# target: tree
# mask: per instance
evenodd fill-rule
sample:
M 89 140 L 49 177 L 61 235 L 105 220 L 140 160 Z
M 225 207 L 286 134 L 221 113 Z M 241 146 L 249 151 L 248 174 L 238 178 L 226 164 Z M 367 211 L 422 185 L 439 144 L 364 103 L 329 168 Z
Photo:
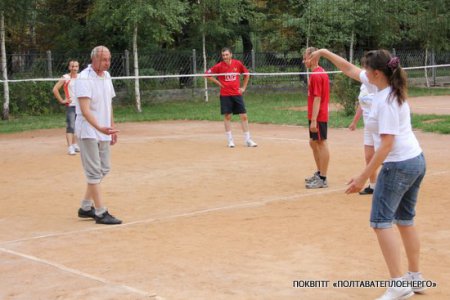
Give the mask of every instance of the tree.
M 139 88 L 138 43 L 138 34 L 142 29 L 142 35 L 146 37 L 146 40 L 154 43 L 170 43 L 174 41 L 173 34 L 180 31 L 182 24 L 186 22 L 186 18 L 184 14 L 186 3 L 182 0 L 169 0 L 161 1 L 155 0 L 151 1 L 137 0 L 98 0 L 95 4 L 93 13 L 88 19 L 88 26 L 95 26 L 99 31 L 119 30 L 123 36 L 132 36 L 132 45 L 134 58 L 135 92 L 137 110 L 141 113 L 140 93 Z M 145 25 L 150 24 L 150 26 Z
M 198 0 L 189 0 L 189 6 L 187 14 L 190 20 L 184 25 L 181 33 L 177 35 L 176 46 L 190 49 L 200 49 L 202 46 L 202 35 L 205 34 L 205 38 L 207 42 L 207 51 L 217 53 L 225 46 L 232 47 L 236 46 L 237 42 L 242 40 L 243 48 L 244 52 L 250 52 L 253 47 L 250 37 L 250 32 L 254 31 L 254 22 L 258 15 L 255 4 L 249 0 L 201 0 L 199 5 Z M 205 21 L 203 24 L 203 17 Z
M 30 11 L 27 8 L 38 2 L 29 0 L 18 0 L 11 3 L 0 2 L 0 33 L 1 55 L 1 63 L 4 82 L 3 81 L 4 94 L 4 98 L 2 116 L 3 120 L 9 120 L 9 87 L 8 82 L 6 48 L 8 32 L 11 33 L 11 37 L 15 38 L 15 29 L 26 27 L 27 22 Z M 25 30 L 22 36 L 26 34 L 30 31 Z
M 45 0 L 37 7 L 37 19 L 39 24 L 36 29 L 38 50 L 43 51 L 50 50 L 70 56 L 74 56 L 80 52 L 86 52 L 91 50 L 92 46 L 92 41 L 94 41 L 99 37 L 93 37 L 91 28 L 87 27 L 87 19 L 89 11 L 92 9 L 93 0 L 68 0 L 64 1 L 56 0 Z

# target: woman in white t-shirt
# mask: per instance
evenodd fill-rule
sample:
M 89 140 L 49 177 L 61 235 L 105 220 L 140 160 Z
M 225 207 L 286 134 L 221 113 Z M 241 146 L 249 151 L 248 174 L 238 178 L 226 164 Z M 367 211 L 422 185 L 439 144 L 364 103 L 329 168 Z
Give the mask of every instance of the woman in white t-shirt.
M 366 126 L 369 132 L 373 135 L 375 151 L 374 156 L 360 175 L 354 177 L 349 181 L 346 193 L 355 193 L 361 190 L 370 175 L 382 164 L 377 181 L 377 185 L 373 195 L 370 223 L 375 232 L 391 277 L 391 285 L 379 299 L 405 299 L 424 289 L 422 276 L 419 270 L 419 263 L 420 243 L 414 224 L 415 209 L 417 197 L 421 182 L 425 174 L 425 160 L 420 146 L 412 130 L 410 116 L 410 109 L 406 99 L 406 74 L 400 66 L 398 57 L 393 57 L 387 50 L 379 50 L 369 51 L 365 56 L 365 71 L 350 63 L 341 57 L 325 49 L 321 49 L 311 54 L 311 59 L 317 59 L 321 56 L 325 57 L 338 67 L 344 74 L 367 85 L 372 84 L 378 88 L 374 96 L 370 113 L 367 120 Z M 401 244 L 397 235 L 392 226 L 396 222 L 407 255 L 409 271 L 405 275 L 402 271 L 401 258 Z
M 364 128 L 364 149 L 366 165 L 370 162 L 375 152 L 374 147 L 374 140 L 372 134 L 367 130 L 366 125 L 367 121 L 370 111 L 374 94 L 376 93 L 376 87 L 372 85 L 361 84 L 360 91 L 358 98 L 358 107 L 354 117 L 349 127 L 351 131 L 355 130 L 358 123 L 362 114 L 363 118 Z M 369 185 L 358 193 L 361 195 L 372 195 L 376 185 L 376 176 L 377 178 L 376 171 L 370 175 L 369 180 Z M 364 65 L 364 59 L 362 59 L 362 65 Z

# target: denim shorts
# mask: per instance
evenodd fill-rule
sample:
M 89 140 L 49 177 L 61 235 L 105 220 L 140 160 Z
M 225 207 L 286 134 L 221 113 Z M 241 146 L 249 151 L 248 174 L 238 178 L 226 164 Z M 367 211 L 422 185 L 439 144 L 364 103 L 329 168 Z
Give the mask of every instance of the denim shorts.
M 67 106 L 66 109 L 66 133 L 74 133 L 75 123 L 76 115 L 75 106 Z
M 415 209 L 420 185 L 424 177 L 426 170 L 426 165 L 423 153 L 416 157 L 404 161 L 396 162 L 388 162 L 384 163 L 382 168 L 379 173 L 375 190 L 373 195 L 370 222 L 370 226 L 374 228 L 391 228 L 393 223 L 404 226 L 410 226 L 414 224 Z

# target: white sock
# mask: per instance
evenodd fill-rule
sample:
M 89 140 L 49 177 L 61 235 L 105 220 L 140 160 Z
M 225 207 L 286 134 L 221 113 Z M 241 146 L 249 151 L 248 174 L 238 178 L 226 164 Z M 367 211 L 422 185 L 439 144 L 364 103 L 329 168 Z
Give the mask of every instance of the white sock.
M 226 134 L 228 141 L 232 141 L 233 140 L 232 133 L 231 131 L 227 131 Z
M 244 132 L 245 141 L 246 141 L 250 140 L 250 132 Z
M 92 200 L 87 200 L 85 199 L 81 201 L 81 208 L 85 211 L 89 211 L 94 204 Z
M 394 282 L 403 282 L 404 280 L 404 278 L 402 277 L 398 277 L 400 278 L 391 278 L 391 281 Z M 401 286 L 397 286 L 397 285 L 398 284 L 394 285 L 391 287 L 397 288 L 401 288 Z
M 376 183 L 371 183 L 369 184 L 372 189 L 375 189 Z
M 99 208 L 95 208 L 95 215 L 99 217 L 104 214 L 107 210 L 107 208 L 105 207 L 101 207 Z
M 414 272 L 408 271 L 408 275 L 409 275 L 414 279 L 422 278 L 421 277 L 421 272 Z

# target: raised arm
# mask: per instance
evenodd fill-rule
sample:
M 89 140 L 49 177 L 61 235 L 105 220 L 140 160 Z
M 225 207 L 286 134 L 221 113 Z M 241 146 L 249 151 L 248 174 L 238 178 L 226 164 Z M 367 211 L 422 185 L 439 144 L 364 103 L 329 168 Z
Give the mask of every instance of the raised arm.
M 315 51 L 310 54 L 310 60 L 319 60 L 320 57 L 323 57 L 327 59 L 332 63 L 347 76 L 355 80 L 360 81 L 361 81 L 359 76 L 362 70 L 358 67 L 352 64 L 340 56 L 333 53 L 326 49 L 322 49 Z

